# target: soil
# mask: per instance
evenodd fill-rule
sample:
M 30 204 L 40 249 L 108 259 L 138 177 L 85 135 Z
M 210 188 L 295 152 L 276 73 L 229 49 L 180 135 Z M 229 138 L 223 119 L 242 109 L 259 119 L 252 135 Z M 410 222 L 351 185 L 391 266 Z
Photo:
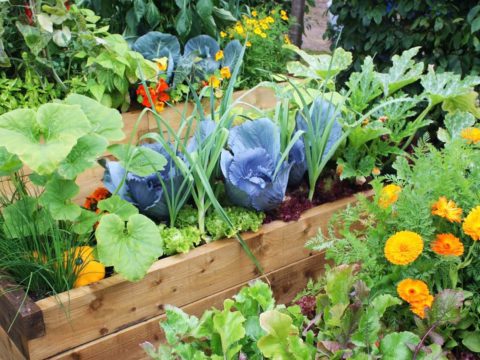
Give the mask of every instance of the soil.
M 277 220 L 281 220 L 286 222 L 298 220 L 303 212 L 313 207 L 326 203 L 335 201 L 347 197 L 351 196 L 359 192 L 368 190 L 371 188 L 367 181 L 363 184 L 358 184 L 354 182 L 346 180 L 340 180 L 339 176 L 335 174 L 334 170 L 327 172 L 326 176 L 319 180 L 317 184 L 315 193 L 312 202 L 308 198 L 308 186 L 305 182 L 295 189 L 288 189 L 286 195 L 285 199 L 278 209 L 267 213 L 264 223 L 268 223 Z

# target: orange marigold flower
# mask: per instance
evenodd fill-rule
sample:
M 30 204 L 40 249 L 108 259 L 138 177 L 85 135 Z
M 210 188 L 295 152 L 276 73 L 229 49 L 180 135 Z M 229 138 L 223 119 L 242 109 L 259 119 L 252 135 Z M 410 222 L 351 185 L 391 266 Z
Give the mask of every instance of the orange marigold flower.
M 414 232 L 408 231 L 400 231 L 390 237 L 385 244 L 384 252 L 385 256 L 390 263 L 398 265 L 406 265 L 416 260 L 423 250 L 423 241 L 420 235 Z
M 411 279 L 407 278 L 398 283 L 397 288 L 397 292 L 400 298 L 407 302 L 411 304 L 416 303 L 422 302 L 426 300 L 430 293 L 428 287 L 426 283 L 420 280 Z
M 410 309 L 411 311 L 422 319 L 425 317 L 425 308 L 431 308 L 432 304 L 433 304 L 434 298 L 432 295 L 428 295 L 425 300 L 418 302 L 414 302 L 410 304 Z
M 446 256 L 461 256 L 464 252 L 464 246 L 458 237 L 456 237 L 452 234 L 448 233 L 446 234 L 438 234 L 435 239 L 431 244 L 431 248 L 436 254 Z
M 462 130 L 461 135 L 461 137 L 468 141 L 468 143 L 471 143 L 476 144 L 480 142 L 480 129 L 478 128 L 470 127 Z
M 445 196 L 441 196 L 432 206 L 432 214 L 442 217 L 446 219 L 451 222 L 461 222 L 462 209 L 457 207 L 457 204 L 452 200 L 448 200 Z
M 386 208 L 390 206 L 395 203 L 398 199 L 399 195 L 401 191 L 402 190 L 400 186 L 394 184 L 390 184 L 385 186 L 381 189 L 378 205 L 382 208 Z
M 478 206 L 473 209 L 472 209 L 468 215 L 464 220 L 462 228 L 463 228 L 464 233 L 471 237 L 474 241 L 476 241 L 480 240 L 480 206 Z
M 372 175 L 376 176 L 380 175 L 381 172 L 379 168 L 378 167 L 374 167 L 372 170 Z

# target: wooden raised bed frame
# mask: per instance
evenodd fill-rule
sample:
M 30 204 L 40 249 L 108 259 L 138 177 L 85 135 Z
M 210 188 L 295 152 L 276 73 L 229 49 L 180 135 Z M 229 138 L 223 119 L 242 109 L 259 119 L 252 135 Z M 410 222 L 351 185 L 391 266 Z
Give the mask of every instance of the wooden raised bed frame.
M 215 242 L 201 246 L 187 253 L 159 260 L 152 266 L 144 279 L 135 283 L 129 282 L 116 275 L 91 285 L 35 302 L 26 299 L 7 339 L 4 332 L 0 334 L 0 354 L 13 352 L 9 359 L 100 359 L 143 359 L 139 343 L 147 340 L 157 343 L 162 339 L 158 323 L 164 313 L 164 305 L 169 304 L 181 307 L 190 312 L 198 314 L 214 305 L 219 306 L 224 299 L 229 297 L 250 281 L 259 278 L 257 270 L 236 240 L 229 239 Z M 319 228 L 324 231 L 332 214 L 353 202 L 354 198 L 350 197 L 313 208 L 304 213 L 298 221 L 288 223 L 277 221 L 263 226 L 259 232 L 243 234 L 247 242 L 267 274 L 260 278 L 269 279 L 278 301 L 287 302 L 306 285 L 308 278 L 314 278 L 322 273 L 325 264 L 323 254 L 313 253 L 304 248 L 305 241 L 315 235 Z M 0 322 L 4 330 L 8 328 L 16 313 L 23 296 L 18 290 L 0 298 Z
M 138 344 L 147 341 L 158 344 L 163 338 L 158 322 L 164 317 L 164 305 L 169 304 L 183 308 L 187 312 L 198 315 L 212 306 L 221 306 L 224 299 L 229 298 L 250 281 L 259 278 L 270 282 L 278 303 L 288 303 L 298 291 L 304 288 L 309 278 L 318 277 L 323 271 L 325 263 L 323 254 L 313 253 L 304 248 L 305 241 L 315 235 L 319 228 L 325 231 L 327 224 L 333 213 L 353 202 L 355 198 L 351 197 L 313 208 L 304 213 L 298 221 L 287 223 L 277 221 L 263 226 L 258 233 L 244 233 L 244 238 L 265 270 L 265 275 L 260 277 L 257 270 L 236 240 L 230 239 L 218 241 L 198 247 L 186 254 L 178 255 L 159 260 L 152 266 L 144 279 L 135 283 L 128 282 L 116 275 L 86 287 L 34 302 L 20 290 L 9 292 L 0 297 L 0 360 L 40 359 L 71 360 L 135 360 L 147 358 Z M 103 170 L 98 166 L 81 175 L 76 181 L 82 190 L 76 199 L 79 203 L 100 184 Z M 259 88 L 245 97 L 245 101 L 263 109 L 273 108 L 274 102 L 273 89 Z M 128 140 L 140 111 L 123 114 L 125 125 L 124 129 Z M 156 130 L 156 125 L 151 116 L 141 123 L 135 141 L 146 132 Z M 173 127 L 179 122 L 178 113 L 173 109 L 167 109 L 162 115 L 170 120 Z M 8 287 L 6 283 L 0 283 L 0 295 L 2 288 Z M 241 96 L 245 92 L 237 92 L 235 97 Z

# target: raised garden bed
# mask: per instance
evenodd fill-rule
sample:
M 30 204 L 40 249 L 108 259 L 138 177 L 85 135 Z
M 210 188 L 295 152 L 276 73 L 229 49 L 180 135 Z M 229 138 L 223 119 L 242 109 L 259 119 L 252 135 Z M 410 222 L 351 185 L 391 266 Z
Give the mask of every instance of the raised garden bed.
M 157 261 L 151 268 L 144 279 L 135 283 L 129 282 L 116 275 L 89 286 L 34 302 L 21 292 L 16 292 L 0 298 L 1 310 L 1 324 L 4 330 L 8 329 L 20 306 L 20 311 L 7 340 L 5 331 L 1 333 L 0 349 L 5 352 L 15 343 L 17 356 L 13 351 L 11 359 L 25 358 L 34 360 L 51 358 L 58 359 L 128 359 L 138 359 L 142 352 L 138 345 L 143 340 L 158 342 L 161 338 L 158 321 L 163 316 L 165 304 L 172 304 L 193 313 L 202 311 L 221 302 L 233 294 L 244 284 L 259 277 L 257 270 L 236 240 L 228 239 L 201 246 L 184 255 L 177 255 Z M 322 254 L 314 254 L 303 247 L 304 243 L 320 229 L 324 230 L 333 213 L 353 202 L 355 198 L 351 197 L 315 207 L 304 213 L 298 221 L 288 223 L 277 221 L 264 225 L 259 232 L 245 234 L 246 241 L 262 265 L 279 301 L 287 302 L 306 285 L 307 279 L 319 275 L 324 269 L 324 259 Z

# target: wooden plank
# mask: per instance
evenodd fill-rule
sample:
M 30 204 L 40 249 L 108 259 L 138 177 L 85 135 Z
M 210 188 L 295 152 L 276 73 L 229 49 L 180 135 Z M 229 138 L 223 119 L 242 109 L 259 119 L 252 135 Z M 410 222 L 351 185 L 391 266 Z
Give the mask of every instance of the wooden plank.
M 25 356 L 23 355 L 13 342 L 9 336 L 1 326 L 0 328 L 0 360 L 26 360 Z
M 51 358 L 50 360 L 93 360 L 97 359 L 108 360 L 138 360 L 149 359 L 138 344 L 148 341 L 158 346 L 164 339 L 163 333 L 159 326 L 159 321 L 164 319 L 164 315 L 160 315 L 107 336 Z M 278 304 L 288 304 L 298 292 L 304 288 L 310 278 L 318 278 L 323 272 L 325 263 L 323 254 L 318 254 L 289 265 L 266 275 L 271 283 L 274 294 Z M 249 283 L 243 283 L 185 306 L 183 310 L 192 315 L 200 316 L 204 311 L 213 307 L 221 308 L 224 300 L 233 296 L 244 286 Z
M 28 340 L 34 339 L 45 335 L 45 328 L 42 313 L 38 306 L 30 299 L 22 289 L 6 280 L 0 280 L 0 309 L 3 309 L 0 313 L 0 326 L 6 333 L 8 330 L 8 335 L 17 348 L 24 354 L 28 355 Z
M 89 286 L 76 289 L 53 298 L 42 299 L 37 304 L 43 311 L 46 332 L 46 336 L 29 341 L 29 354 L 33 360 L 41 359 L 58 353 L 67 348 L 80 345 L 115 332 L 125 327 L 162 314 L 164 304 L 173 304 L 183 306 L 255 278 L 259 273 L 236 240 L 229 239 L 212 243 L 197 248 L 186 254 L 169 257 L 156 262 L 142 281 L 131 283 L 116 275 Z M 311 209 L 303 214 L 297 222 L 286 223 L 278 221 L 265 225 L 258 233 L 245 235 L 245 239 L 266 272 L 270 272 L 313 255 L 304 246 L 305 241 L 316 234 L 318 228 L 325 229 L 332 214 L 353 201 L 352 197 Z

